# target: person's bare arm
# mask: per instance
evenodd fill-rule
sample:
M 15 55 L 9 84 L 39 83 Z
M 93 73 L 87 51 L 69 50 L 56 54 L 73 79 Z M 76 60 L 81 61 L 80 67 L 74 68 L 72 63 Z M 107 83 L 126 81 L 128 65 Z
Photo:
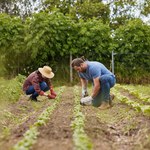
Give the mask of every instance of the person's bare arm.
M 100 80 L 98 76 L 97 78 L 93 79 L 94 83 L 94 85 L 93 92 L 91 96 L 92 98 L 96 97 L 100 89 L 100 81 L 98 80 Z
M 85 88 L 86 90 L 87 86 L 87 80 L 86 80 L 82 78 L 80 78 L 82 88 Z
M 81 82 L 82 90 L 82 98 L 88 96 L 87 86 L 88 82 L 86 79 L 80 78 Z

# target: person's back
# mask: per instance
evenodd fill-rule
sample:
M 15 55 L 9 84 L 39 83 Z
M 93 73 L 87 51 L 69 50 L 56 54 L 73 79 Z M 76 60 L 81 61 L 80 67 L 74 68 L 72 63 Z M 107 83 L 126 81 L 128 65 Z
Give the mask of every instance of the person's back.
M 111 73 L 102 63 L 95 61 L 90 61 L 89 63 L 87 62 L 91 68 L 91 70 L 94 70 L 96 71 L 101 74 L 98 75 L 103 76 L 101 75 L 106 75 L 107 74 L 112 75 L 112 71 Z M 101 72 L 98 72 L 98 71 L 100 68 Z
M 42 68 L 37 68 L 39 69 L 35 71 L 30 74 L 26 79 L 23 85 L 23 90 L 26 95 L 31 95 L 30 98 L 32 100 L 37 101 L 37 97 L 40 96 L 38 95 L 45 96 L 51 99 L 55 99 L 56 95 L 56 93 L 55 93 L 51 84 L 50 79 L 54 77 L 54 73 L 53 73 L 51 68 L 49 66 L 45 66 Z M 50 94 L 44 93 L 49 90 L 50 90 Z
M 32 85 L 33 78 L 37 80 L 38 78 L 38 73 L 37 72 L 39 71 L 35 71 L 31 73 L 26 79 L 23 85 L 23 91 L 26 91 L 29 86 Z

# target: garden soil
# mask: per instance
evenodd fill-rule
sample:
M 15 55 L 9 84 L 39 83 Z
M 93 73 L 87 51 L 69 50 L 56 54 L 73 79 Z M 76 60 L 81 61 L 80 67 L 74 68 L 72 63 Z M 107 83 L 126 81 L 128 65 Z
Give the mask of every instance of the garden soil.
M 113 106 L 109 109 L 105 110 L 100 110 L 99 108 L 95 108 L 91 106 L 81 106 L 81 110 L 85 117 L 85 126 L 84 128 L 85 132 L 93 144 L 93 150 L 150 150 L 150 117 L 145 116 L 141 113 L 137 112 L 128 106 L 122 103 L 115 98 L 113 102 Z M 38 128 L 39 134 L 36 143 L 33 145 L 32 150 L 74 150 L 73 135 L 73 131 L 71 128 L 71 122 L 74 120 L 73 115 L 74 102 L 73 87 L 66 87 L 64 92 L 62 93 L 61 100 L 57 107 L 53 112 L 49 120 L 46 125 L 42 126 Z M 14 145 L 23 138 L 23 135 L 36 120 L 39 115 L 49 106 L 53 104 L 53 100 L 44 100 L 36 104 L 36 107 L 39 107 L 38 110 L 31 106 L 31 102 L 27 100 L 26 96 L 21 96 L 20 100 L 16 104 L 9 107 L 10 112 L 16 116 L 22 116 L 23 113 L 26 113 L 27 117 L 24 122 L 22 122 L 17 126 L 12 126 L 8 119 L 7 122 L 11 128 L 11 134 L 6 138 L 0 138 L 0 150 L 11 150 Z M 127 96 L 131 99 L 133 98 L 130 94 L 120 91 L 122 94 Z

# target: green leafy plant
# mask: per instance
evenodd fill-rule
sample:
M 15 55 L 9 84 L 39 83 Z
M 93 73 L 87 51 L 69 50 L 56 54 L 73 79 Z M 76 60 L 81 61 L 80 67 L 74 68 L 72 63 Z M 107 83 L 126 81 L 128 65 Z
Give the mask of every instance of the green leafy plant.
M 129 99 L 128 97 L 121 95 L 114 87 L 112 91 L 115 93 L 115 94 L 117 98 L 118 99 L 122 102 L 130 106 L 136 110 L 143 113 L 145 115 L 150 115 L 150 106 L 149 105 L 145 105 L 139 104 L 139 103 Z
M 81 107 L 78 95 L 75 93 L 78 93 L 78 89 L 76 86 L 74 89 L 75 100 L 74 113 L 74 119 L 71 124 L 72 130 L 74 131 L 73 136 L 73 140 L 75 145 L 75 149 L 86 150 L 90 150 L 94 147 L 93 146 L 90 140 L 86 134 L 84 130 L 84 125 L 85 117 L 81 111 L 80 108 Z
M 118 85 L 116 87 L 125 89 L 126 90 L 131 94 L 135 96 L 141 100 L 145 102 L 149 102 L 150 104 L 150 96 L 146 95 L 144 95 L 139 91 L 135 89 L 128 86 L 116 84 Z
M 63 91 L 65 87 L 61 87 L 61 88 L 59 92 L 57 97 L 52 106 L 50 106 L 44 110 L 38 118 L 36 122 L 31 126 L 29 130 L 28 129 L 24 135 L 24 138 L 16 144 L 13 148 L 13 150 L 19 150 L 21 149 L 26 150 L 31 149 L 32 145 L 36 142 L 37 136 L 39 134 L 38 129 L 39 126 L 45 125 L 47 121 L 48 121 L 50 116 L 60 101 L 61 94 Z

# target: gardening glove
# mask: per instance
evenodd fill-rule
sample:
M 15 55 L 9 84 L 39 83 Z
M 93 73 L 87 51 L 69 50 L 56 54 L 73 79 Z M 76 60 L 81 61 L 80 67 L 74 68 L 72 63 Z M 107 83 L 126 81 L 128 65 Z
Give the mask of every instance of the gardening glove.
M 85 88 L 82 88 L 82 98 L 84 98 L 84 97 L 88 96 L 87 88 L 83 87 Z
M 81 98 L 80 103 L 82 105 L 92 105 L 93 98 L 90 96 L 86 96 L 88 97 Z
M 49 93 L 47 97 L 50 99 L 55 99 L 56 96 L 50 94 Z
M 40 91 L 39 95 L 42 96 L 48 96 L 48 94 L 43 91 Z
M 44 91 L 40 91 L 39 95 L 42 96 L 44 95 Z
M 50 86 L 50 92 L 52 96 L 53 94 L 56 98 L 57 95 L 54 91 L 52 86 Z

